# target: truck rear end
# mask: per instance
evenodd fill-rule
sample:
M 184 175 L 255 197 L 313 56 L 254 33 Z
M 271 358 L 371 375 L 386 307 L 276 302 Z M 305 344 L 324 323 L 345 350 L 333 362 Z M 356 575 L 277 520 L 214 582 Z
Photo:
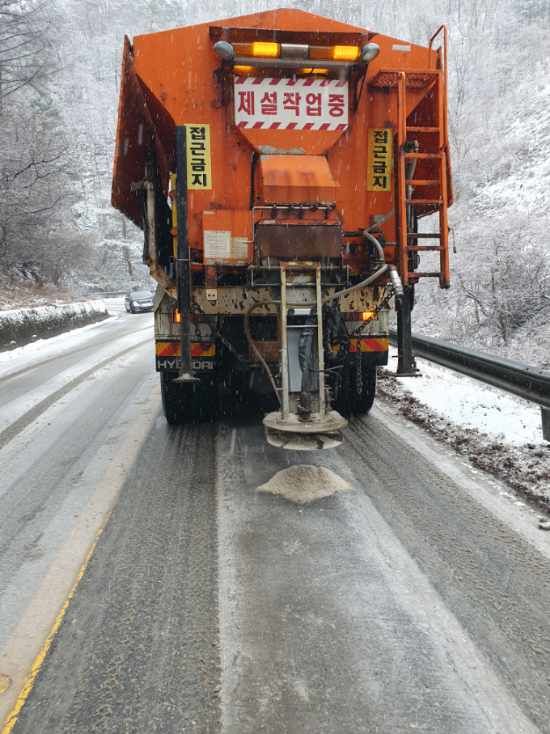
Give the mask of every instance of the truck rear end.
M 414 373 L 415 366 L 410 347 L 410 317 L 415 285 L 424 277 L 436 278 L 443 289 L 449 286 L 447 207 L 452 202 L 446 110 L 446 30 L 422 47 L 297 10 L 278 10 L 140 36 L 125 42 L 113 184 L 113 204 L 145 231 L 144 258 L 158 284 L 155 308 L 155 349 L 166 417 L 171 424 L 233 410 L 236 404 L 271 396 L 275 409 L 264 419 L 271 443 L 297 446 L 306 436 L 316 448 L 335 444 L 348 416 L 368 413 L 375 396 L 377 367 L 387 364 L 389 310 L 395 306 L 398 312 L 400 373 Z M 431 214 L 436 223 L 431 233 L 419 232 L 418 221 Z M 421 255 L 435 262 L 420 270 Z

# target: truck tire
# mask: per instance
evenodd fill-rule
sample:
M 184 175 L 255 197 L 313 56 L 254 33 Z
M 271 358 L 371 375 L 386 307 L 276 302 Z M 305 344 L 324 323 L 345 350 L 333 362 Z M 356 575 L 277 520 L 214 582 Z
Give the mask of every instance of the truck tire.
M 336 398 L 334 402 L 335 409 L 345 417 L 367 415 L 373 405 L 376 392 L 376 366 L 368 365 L 362 360 L 359 364 L 353 356 L 348 356 L 342 368 L 339 384 L 336 391 Z M 361 369 L 361 380 L 357 376 L 357 368 Z
M 161 372 L 161 391 L 163 411 L 169 425 L 180 425 L 191 422 L 201 422 L 213 420 L 217 417 L 217 392 L 215 384 L 210 382 L 201 382 L 189 384 L 182 384 L 173 381 L 177 376 L 178 372 Z
M 372 407 L 375 399 L 377 374 L 376 366 L 363 364 L 361 366 L 362 371 L 361 388 L 359 392 L 355 386 L 352 390 L 352 414 L 358 416 L 364 415 L 368 414 Z M 352 375 L 352 386 L 355 384 L 354 375 Z
M 350 414 L 350 370 L 349 363 L 346 359 L 339 373 L 339 377 L 334 387 L 334 394 L 333 407 L 343 416 L 347 418 Z
M 162 405 L 164 414 L 169 425 L 180 425 L 186 422 L 189 418 L 188 414 L 189 410 L 189 402 L 185 393 L 188 386 L 179 384 L 172 381 L 177 377 L 177 372 L 160 372 Z

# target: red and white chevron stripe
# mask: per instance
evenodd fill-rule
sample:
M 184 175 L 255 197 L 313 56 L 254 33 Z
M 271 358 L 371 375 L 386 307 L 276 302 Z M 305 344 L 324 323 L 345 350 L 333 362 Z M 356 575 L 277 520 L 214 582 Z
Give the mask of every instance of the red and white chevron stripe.
M 333 130 L 342 131 L 348 128 L 348 124 L 342 123 L 338 124 L 324 123 L 318 123 L 308 122 L 303 124 L 292 122 L 287 123 L 273 122 L 264 122 L 258 121 L 251 123 L 245 121 L 241 121 L 236 126 L 242 129 L 270 129 L 274 130 L 278 129 L 297 130 L 319 130 L 324 131 Z
M 299 78 L 295 79 L 285 78 L 246 77 L 235 77 L 234 81 L 235 85 L 239 85 L 248 84 L 253 86 L 266 85 L 271 87 L 276 86 L 282 87 L 286 86 L 297 87 L 310 87 L 315 86 L 324 87 L 328 87 L 332 86 L 336 88 L 341 87 L 347 87 L 348 81 L 329 79 L 320 79 L 315 77 Z

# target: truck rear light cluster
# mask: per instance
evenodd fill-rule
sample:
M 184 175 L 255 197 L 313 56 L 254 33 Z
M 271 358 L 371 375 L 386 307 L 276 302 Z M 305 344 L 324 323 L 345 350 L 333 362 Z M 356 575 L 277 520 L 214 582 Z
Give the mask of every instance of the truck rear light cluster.
M 369 310 L 361 312 L 361 320 L 365 322 L 371 321 L 372 320 L 376 318 L 377 314 L 378 313 L 374 310 Z
M 344 321 L 357 321 L 368 322 L 374 320 L 377 316 L 377 311 L 373 309 L 372 310 L 360 311 L 352 311 L 344 313 Z
M 329 69 L 321 67 L 317 68 L 313 68 L 309 67 L 311 68 L 303 68 L 299 69 L 299 73 L 307 75 L 309 74 L 326 75 L 329 73 Z

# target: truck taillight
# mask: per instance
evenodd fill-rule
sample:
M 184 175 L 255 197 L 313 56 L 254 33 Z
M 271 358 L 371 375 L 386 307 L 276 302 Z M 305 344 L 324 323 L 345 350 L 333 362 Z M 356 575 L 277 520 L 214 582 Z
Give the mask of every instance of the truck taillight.
M 299 70 L 300 73 L 306 75 L 314 74 L 321 75 L 328 75 L 329 71 L 329 69 L 325 68 L 303 68 Z
M 368 322 L 373 320 L 377 318 L 378 314 L 375 309 L 371 309 L 364 311 L 352 311 L 344 313 L 344 321 L 357 321 Z
M 369 310 L 361 312 L 361 320 L 365 322 L 372 321 L 370 320 L 376 319 L 375 318 L 377 314 L 375 310 Z

